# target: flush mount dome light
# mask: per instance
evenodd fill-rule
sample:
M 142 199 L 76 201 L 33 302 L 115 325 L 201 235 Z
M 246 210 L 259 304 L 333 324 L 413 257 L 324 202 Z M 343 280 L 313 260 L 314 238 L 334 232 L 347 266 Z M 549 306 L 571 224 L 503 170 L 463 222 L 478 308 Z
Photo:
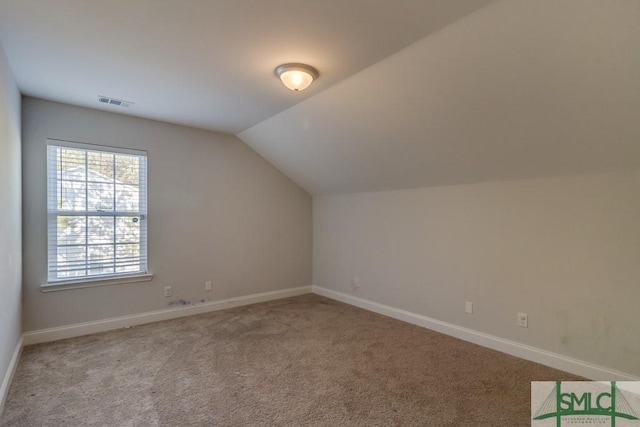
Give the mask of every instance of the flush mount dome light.
M 291 90 L 296 91 L 300 91 L 306 89 L 318 76 L 317 70 L 309 65 L 297 63 L 289 63 L 278 66 L 275 70 L 275 73 L 281 80 L 284 85 Z

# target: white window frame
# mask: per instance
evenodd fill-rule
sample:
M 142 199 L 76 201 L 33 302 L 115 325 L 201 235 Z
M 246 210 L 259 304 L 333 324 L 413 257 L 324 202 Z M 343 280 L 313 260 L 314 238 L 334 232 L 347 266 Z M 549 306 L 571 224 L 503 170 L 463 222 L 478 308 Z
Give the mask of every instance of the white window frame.
M 43 291 L 59 290 L 144 281 L 151 280 L 153 276 L 148 271 L 147 220 L 148 216 L 147 207 L 147 182 L 148 164 L 146 151 L 52 139 L 47 139 L 47 281 L 41 285 Z M 89 210 L 86 204 L 84 211 L 58 209 L 57 202 L 57 160 L 56 155 L 51 156 L 51 147 L 67 148 L 102 153 L 131 155 L 140 157 L 139 170 L 139 182 L 138 186 L 139 202 L 137 211 L 119 211 Z M 100 216 L 115 217 L 135 217 L 139 218 L 140 269 L 136 271 L 118 273 L 96 274 L 91 274 L 75 277 L 57 277 L 57 252 L 58 248 L 57 235 L 58 216 Z M 88 251 L 89 242 L 85 240 L 84 245 Z M 114 234 L 114 257 L 116 243 Z

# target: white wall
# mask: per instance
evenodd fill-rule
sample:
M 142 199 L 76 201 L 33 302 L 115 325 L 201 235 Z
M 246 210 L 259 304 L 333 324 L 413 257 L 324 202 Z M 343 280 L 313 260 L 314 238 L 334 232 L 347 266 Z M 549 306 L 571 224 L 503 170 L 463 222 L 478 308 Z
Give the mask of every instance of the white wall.
M 21 281 L 22 275 L 21 252 L 21 164 L 20 133 L 21 97 L 0 44 L 0 386 L 7 375 L 10 362 L 21 334 Z M 0 392 L 0 414 L 4 399 Z
M 493 2 L 350 77 L 239 134 L 240 138 L 313 195 L 402 189 L 635 170 L 640 158 L 640 53 L 640 0 L 504 0 Z
M 23 106 L 24 230 L 24 330 L 28 331 L 167 308 L 170 301 L 184 299 L 193 302 L 216 300 L 262 292 L 311 285 L 311 199 L 308 194 L 234 136 L 173 125 L 29 98 L 25 98 Z M 148 150 L 148 219 L 149 269 L 155 276 L 153 281 L 47 293 L 40 292 L 40 285 L 46 281 L 46 138 L 51 138 Z M 163 297 L 163 287 L 173 286 L 173 297 Z M 205 292 L 205 280 L 213 280 L 213 291 Z
M 313 284 L 398 308 L 635 375 L 640 373 L 640 172 L 490 183 L 314 197 L 313 218 Z M 529 329 L 516 327 L 517 312 L 529 313 Z M 474 302 L 474 315 L 464 314 L 464 301 Z M 354 276 L 360 277 L 361 287 L 357 292 L 349 284 Z

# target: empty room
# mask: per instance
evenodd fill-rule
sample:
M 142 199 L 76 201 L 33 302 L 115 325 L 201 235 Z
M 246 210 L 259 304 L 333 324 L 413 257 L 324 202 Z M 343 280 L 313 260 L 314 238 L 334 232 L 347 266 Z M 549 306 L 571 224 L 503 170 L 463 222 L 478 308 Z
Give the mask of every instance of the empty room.
M 0 427 L 117 426 L 598 426 L 640 427 L 640 0 L 0 0 Z

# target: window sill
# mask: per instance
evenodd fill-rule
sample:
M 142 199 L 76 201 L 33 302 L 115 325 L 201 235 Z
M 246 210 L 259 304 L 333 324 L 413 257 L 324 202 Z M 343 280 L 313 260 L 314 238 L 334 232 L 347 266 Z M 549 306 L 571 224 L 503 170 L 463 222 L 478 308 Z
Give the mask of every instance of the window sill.
M 149 281 L 153 279 L 153 274 L 140 274 L 138 275 L 120 277 L 112 277 L 89 279 L 84 279 L 69 281 L 48 282 L 41 285 L 40 290 L 45 293 L 50 292 L 78 289 L 102 286 L 116 285 L 130 283 Z

